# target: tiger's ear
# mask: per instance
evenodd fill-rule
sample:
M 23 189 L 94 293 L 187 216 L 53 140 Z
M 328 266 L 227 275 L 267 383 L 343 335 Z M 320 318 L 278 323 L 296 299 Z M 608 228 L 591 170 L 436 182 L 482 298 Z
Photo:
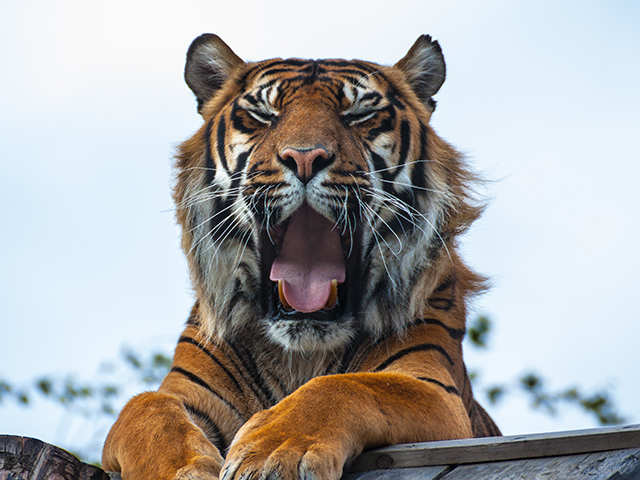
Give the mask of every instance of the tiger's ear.
M 410 85 L 421 101 L 425 103 L 433 109 L 435 107 L 435 103 L 431 97 L 438 91 L 444 82 L 446 74 L 446 68 L 444 59 L 441 48 L 438 42 L 433 40 L 429 35 L 421 35 L 415 42 L 407 54 L 399 61 L 394 66 L 401 70 L 405 75 Z
M 198 112 L 200 112 L 202 105 L 214 95 L 217 90 L 221 88 L 224 83 L 233 71 L 244 63 L 216 34 L 205 33 L 196 38 L 191 44 L 187 52 L 186 64 L 184 73 L 185 81 L 194 93 L 198 102 Z

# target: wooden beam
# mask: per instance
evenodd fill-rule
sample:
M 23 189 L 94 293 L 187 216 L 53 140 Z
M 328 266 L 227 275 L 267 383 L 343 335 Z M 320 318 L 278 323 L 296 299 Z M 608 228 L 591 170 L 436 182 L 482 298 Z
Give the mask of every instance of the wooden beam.
M 615 472 L 631 473 L 620 478 L 640 478 L 640 425 L 576 431 L 484 438 L 396 445 L 363 453 L 347 470 L 346 480 L 365 480 L 381 478 L 392 480 L 454 479 L 481 478 L 489 480 L 510 479 L 518 472 L 544 472 L 545 478 L 555 479 L 576 478 L 563 476 L 565 471 L 575 471 L 579 467 L 591 477 L 597 473 L 593 480 L 609 479 Z M 98 468 L 81 462 L 68 452 L 35 439 L 24 437 L 0 435 L 0 480 L 106 480 L 120 478 L 113 474 L 108 475 Z M 601 454 L 584 455 L 593 452 L 608 452 Z
M 470 464 L 456 466 L 449 472 L 441 476 L 437 480 L 504 480 L 527 479 L 562 480 L 631 480 L 640 478 L 640 448 L 631 449 L 607 451 L 565 456 L 560 456 Z M 386 476 L 380 475 L 377 480 L 387 480 Z M 405 470 L 398 469 L 391 472 Z
M 36 439 L 18 436 L 0 435 L 0 479 L 23 480 L 109 480 L 109 476 L 99 468 L 84 463 L 68 452 L 59 448 Z
M 622 426 L 563 432 L 480 438 L 396 445 L 365 452 L 350 465 L 347 471 L 354 472 L 381 469 L 463 464 L 556 456 L 640 447 L 640 425 Z

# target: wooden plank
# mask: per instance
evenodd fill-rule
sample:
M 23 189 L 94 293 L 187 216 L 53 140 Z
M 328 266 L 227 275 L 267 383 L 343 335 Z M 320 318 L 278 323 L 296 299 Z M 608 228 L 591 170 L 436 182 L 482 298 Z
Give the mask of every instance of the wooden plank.
M 349 473 L 343 476 L 341 480 L 376 480 L 380 479 L 389 480 L 437 480 L 441 479 L 443 474 L 453 469 L 453 467 L 445 466 L 430 466 L 428 467 L 391 469 L 389 470 L 374 470 L 365 472 Z
M 108 475 L 98 468 L 84 463 L 66 451 L 38 440 L 26 437 L 4 435 L 0 435 L 0 480 L 109 480 Z
M 359 456 L 349 468 L 349 472 L 355 472 L 387 468 L 405 468 L 438 465 L 448 465 L 556 456 L 640 447 L 640 425 L 625 426 L 551 433 L 481 438 L 396 445 L 369 451 Z
M 466 480 L 471 479 L 494 480 L 512 480 L 516 479 L 539 480 L 581 480 L 587 478 L 591 480 L 631 480 L 640 478 L 640 448 L 566 456 L 548 457 L 522 460 L 484 463 L 458 466 L 438 480 Z M 385 475 L 378 477 L 382 480 L 387 480 Z

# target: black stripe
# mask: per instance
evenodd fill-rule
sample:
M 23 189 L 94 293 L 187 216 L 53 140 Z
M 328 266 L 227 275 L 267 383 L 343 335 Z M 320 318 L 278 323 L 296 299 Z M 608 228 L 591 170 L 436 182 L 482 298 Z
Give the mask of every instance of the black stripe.
M 261 91 L 270 87 L 275 84 L 278 80 L 279 79 L 272 79 L 260 84 L 259 87 Z
M 319 68 L 317 61 L 312 61 L 311 66 L 311 70 L 308 76 L 303 83 L 307 84 L 311 84 L 318 76 L 318 66 Z
M 239 344 L 229 342 L 228 344 L 238 358 L 250 377 L 249 378 L 245 378 L 258 398 L 261 396 L 267 402 L 266 409 L 278 403 L 272 391 L 268 388 L 259 372 L 256 364 L 250 352 Z M 253 388 L 252 383 L 258 388 L 259 392 Z M 264 402 L 261 403 L 265 406 Z M 259 395 L 260 392 L 263 395 Z
M 309 62 L 306 60 L 273 60 L 271 61 L 266 61 L 255 64 L 245 72 L 239 80 L 241 86 L 241 90 L 244 90 L 249 76 L 259 70 L 260 76 L 263 76 L 264 72 L 274 66 L 279 65 L 301 66 L 306 64 Z
M 218 125 L 217 134 L 217 150 L 219 158 L 224 168 L 228 171 L 228 167 L 226 158 L 225 147 L 225 138 L 226 124 L 224 116 L 221 117 Z
M 400 155 L 398 163 L 401 165 L 406 162 L 411 143 L 410 128 L 409 122 L 406 120 L 402 120 L 400 127 L 400 138 L 401 142 L 400 147 Z M 401 169 L 396 169 L 392 176 L 395 178 Z
M 434 290 L 436 292 L 441 292 L 452 286 L 454 284 L 454 280 L 452 277 L 448 277 L 445 281 Z
M 378 116 L 381 116 L 382 113 L 386 113 L 389 115 L 382 120 L 378 126 L 370 130 L 367 135 L 367 139 L 371 141 L 375 140 L 380 134 L 393 130 L 395 123 L 396 114 L 394 108 L 390 106 L 385 109 L 379 110 Z
M 387 97 L 390 102 L 398 109 L 403 110 L 406 108 L 402 100 L 404 100 L 400 93 L 390 84 L 387 93 Z
M 301 69 L 294 67 L 281 67 L 277 68 L 272 68 L 266 69 L 260 72 L 260 77 L 262 78 L 267 76 L 280 74 L 287 73 L 299 73 Z
M 359 78 L 354 77 L 349 75 L 344 75 L 343 74 L 342 79 L 350 84 L 354 87 L 361 87 L 362 85 L 362 76 Z M 339 73 L 342 74 L 342 72 Z
M 282 393 L 283 396 L 285 396 L 289 393 L 288 390 L 280 378 L 270 372 L 266 370 L 265 369 L 265 373 L 269 375 L 269 376 L 275 384 L 276 383 L 278 387 Z
M 195 383 L 208 390 L 209 391 L 220 400 L 241 419 L 245 420 L 243 416 L 230 402 L 225 399 L 217 392 L 206 382 L 198 376 L 180 367 L 175 366 L 171 368 L 170 372 L 178 373 L 184 376 L 194 383 Z
M 242 393 L 242 389 L 240 384 L 234 376 L 215 356 L 215 355 L 206 348 L 201 344 L 192 338 L 185 336 L 181 336 L 178 341 L 178 343 L 188 343 L 193 345 L 200 349 L 204 353 L 212 359 L 225 373 L 232 381 L 236 387 L 238 392 Z
M 351 126 L 351 123 L 358 120 L 362 119 L 367 116 L 371 115 L 372 111 L 366 111 L 364 112 L 355 114 L 351 113 L 343 115 L 342 114 L 342 119 L 343 123 L 347 126 Z
M 429 298 L 428 301 L 429 306 L 435 309 L 446 311 L 450 310 L 454 304 L 454 300 L 447 298 L 442 298 Z
M 244 95 L 243 98 L 251 104 L 256 107 L 260 104 L 255 96 L 248 93 Z M 234 107 L 236 107 L 238 103 L 237 99 L 234 103 Z
M 221 215 L 218 213 L 230 206 L 230 201 L 226 199 L 222 199 L 218 198 L 218 199 L 213 200 L 214 204 L 212 210 L 215 214 L 210 216 L 209 223 L 209 231 L 210 239 L 214 242 L 220 239 L 225 232 L 231 232 L 235 229 L 232 227 L 235 217 L 231 215 Z M 225 222 L 228 225 L 224 226 Z
M 206 147 L 205 156 L 205 181 L 207 186 L 212 184 L 215 176 L 216 170 L 211 151 L 211 133 L 213 122 L 213 117 L 207 124 L 204 134 L 204 138 Z
M 194 416 L 201 420 L 205 428 L 203 428 L 209 441 L 211 441 L 221 454 L 224 457 L 228 448 L 228 444 L 221 432 L 220 429 L 210 416 L 206 413 L 187 403 L 182 403 L 191 416 Z
M 411 183 L 417 187 L 417 193 L 426 193 L 426 190 L 423 190 L 426 186 L 425 164 L 427 160 L 427 133 L 426 126 L 420 121 L 420 151 L 419 162 L 412 164 Z
M 328 364 L 326 368 L 325 369 L 325 375 L 326 375 L 330 374 L 332 370 L 336 365 L 338 360 L 336 359 L 338 358 L 333 358 Z
M 360 331 L 359 331 L 356 336 L 346 349 L 341 360 L 336 373 L 346 373 L 355 369 L 358 368 L 358 362 L 354 365 L 352 365 L 357 356 L 358 353 L 364 345 L 367 352 L 370 351 L 373 345 L 369 345 L 368 335 Z
M 250 186 L 252 187 L 256 187 L 267 186 L 272 186 L 276 189 L 289 186 L 288 185 L 288 184 L 282 181 L 253 181 Z
M 235 191 L 239 185 L 242 179 L 242 175 L 239 173 L 246 167 L 247 160 L 253 149 L 253 146 L 246 151 L 239 154 L 236 160 L 236 166 L 234 170 L 234 174 L 235 176 L 232 181 L 230 187 L 231 191 Z M 237 193 L 233 196 L 237 197 L 241 194 Z
M 371 104 L 373 106 L 377 105 L 380 101 L 382 99 L 382 95 L 377 92 L 369 92 L 365 94 L 360 98 L 360 102 L 363 102 L 367 100 L 373 100 Z
M 237 99 L 234 103 L 230 114 L 231 124 L 233 127 L 235 129 L 246 135 L 250 135 L 257 130 L 245 124 L 244 119 L 250 115 L 245 110 L 238 106 L 238 102 Z M 222 118 L 221 121 L 225 121 Z M 223 139 L 224 142 L 224 136 Z
M 302 83 L 298 87 L 294 87 L 287 89 L 287 93 L 290 95 L 296 91 L 301 86 L 308 83 L 310 76 L 305 74 L 303 74 L 293 77 L 287 79 L 290 83 L 297 82 Z M 313 79 L 313 81 L 322 83 L 333 84 L 335 81 L 329 77 L 323 76 L 318 76 Z M 284 105 L 286 106 L 294 100 L 291 100 Z
M 234 294 L 228 303 L 228 312 L 232 312 L 238 302 L 242 300 L 248 301 L 247 295 L 245 293 L 242 288 L 242 284 L 240 279 L 236 278 L 234 286 Z
M 362 85 L 362 77 L 369 75 L 366 71 L 359 70 L 352 68 L 331 69 L 322 68 L 321 73 L 326 74 L 335 74 L 340 75 L 347 79 L 351 79 L 355 80 L 355 85 Z M 352 75 L 359 76 L 354 78 Z
M 251 68 L 247 69 L 239 79 L 238 82 L 241 86 L 240 90 L 245 90 L 246 88 L 246 83 L 249 76 L 257 70 L 259 70 L 266 67 L 269 64 L 263 64 L 257 63 L 259 64 L 254 64 Z
M 390 357 L 372 371 L 380 371 L 384 369 L 396 361 L 405 356 L 414 352 L 421 351 L 432 351 L 434 350 L 440 353 L 446 358 L 450 365 L 453 365 L 454 362 L 444 348 L 439 345 L 428 343 L 405 348 L 399 351 Z
M 260 76 L 264 76 L 267 68 L 269 68 L 280 65 L 287 66 L 292 68 L 299 67 L 309 67 L 311 60 L 303 59 L 287 59 L 285 60 L 280 60 L 274 61 L 266 65 L 261 66 Z
M 465 329 L 458 329 L 450 327 L 441 321 L 433 318 L 423 318 L 415 320 L 415 325 L 425 324 L 432 325 L 436 325 L 441 327 L 446 330 L 450 337 L 456 340 L 459 340 L 463 338 L 465 334 Z
M 356 61 L 336 60 L 324 59 L 319 61 L 320 66 L 335 67 L 344 67 L 359 68 L 367 72 L 372 73 L 379 73 L 375 68 L 362 62 Z M 342 70 L 338 69 L 339 70 L 333 70 L 338 73 Z
M 386 293 L 389 291 L 389 287 L 386 276 L 383 276 L 376 284 L 371 292 L 369 296 L 372 298 L 382 299 L 387 297 Z
M 460 395 L 456 387 L 443 384 L 443 383 L 435 379 L 428 377 L 416 377 L 417 379 L 435 384 L 446 390 L 448 393 L 452 393 L 456 395 L 461 396 Z
M 395 195 L 394 194 L 390 181 L 392 181 L 392 177 L 389 173 L 393 168 L 387 165 L 383 157 L 372 150 L 370 152 L 372 162 L 377 174 L 382 177 L 384 181 L 382 186 L 384 191 L 391 195 Z M 400 167 L 394 169 L 399 171 Z

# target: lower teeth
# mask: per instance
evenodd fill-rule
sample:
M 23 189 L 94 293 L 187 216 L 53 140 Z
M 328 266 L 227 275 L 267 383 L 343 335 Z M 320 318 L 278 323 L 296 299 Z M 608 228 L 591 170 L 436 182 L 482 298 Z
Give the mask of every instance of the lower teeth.
M 293 309 L 288 302 L 287 302 L 283 292 L 284 282 L 283 280 L 278 280 L 278 295 L 281 303 L 285 309 L 290 311 L 293 310 Z
M 331 285 L 330 294 L 326 304 L 325 303 L 324 309 L 328 310 L 333 309 L 336 305 L 338 296 L 338 292 L 337 285 L 338 285 L 337 280 L 333 279 L 331 282 Z

